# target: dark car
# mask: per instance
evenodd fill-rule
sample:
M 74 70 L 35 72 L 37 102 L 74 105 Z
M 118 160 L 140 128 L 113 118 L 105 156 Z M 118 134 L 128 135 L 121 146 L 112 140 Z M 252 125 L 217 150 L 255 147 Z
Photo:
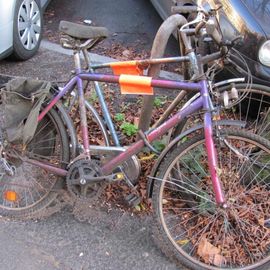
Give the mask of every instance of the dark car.
M 218 14 L 218 18 L 223 35 L 225 39 L 231 40 L 240 35 L 243 37 L 243 42 L 239 45 L 235 47 L 247 63 L 253 77 L 253 82 L 270 85 L 270 29 L 269 25 L 270 21 L 270 0 L 219 0 L 223 7 Z M 163 19 L 170 16 L 170 7 L 173 5 L 192 5 L 196 4 L 200 5 L 206 2 L 210 3 L 214 0 L 207 1 L 203 0 L 194 1 L 190 0 L 151 0 L 151 1 Z M 243 69 L 230 68 L 228 70 L 236 76 L 240 76 L 247 71 L 246 70 L 243 59 L 239 56 L 233 60 Z

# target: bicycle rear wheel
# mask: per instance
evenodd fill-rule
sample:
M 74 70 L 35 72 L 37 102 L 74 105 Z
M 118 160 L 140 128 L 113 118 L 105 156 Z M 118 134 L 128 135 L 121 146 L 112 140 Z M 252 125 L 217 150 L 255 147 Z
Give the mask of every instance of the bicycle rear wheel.
M 231 131 L 223 131 L 219 138 L 214 138 L 218 155 L 218 171 L 228 205 L 227 209 L 219 208 L 216 204 L 207 163 L 207 157 L 204 136 L 199 135 L 182 144 L 168 153 L 161 165 L 156 177 L 153 193 L 153 205 L 156 224 L 154 235 L 156 241 L 166 255 L 175 261 L 192 269 L 238 269 L 247 270 L 270 269 L 270 142 L 258 136 L 239 130 Z
M 25 146 L 18 143 L 7 143 L 4 150 L 7 154 L 6 159 L 9 165 L 13 167 L 14 173 L 13 177 L 1 170 L 0 181 L 0 215 L 4 216 L 24 218 L 25 217 L 32 217 L 39 213 L 52 203 L 58 195 L 58 191 L 61 186 L 60 181 L 61 178 L 37 166 L 31 164 L 26 160 L 27 158 L 36 160 L 46 164 L 47 163 L 61 168 L 65 167 L 69 160 L 69 145 L 66 130 L 60 117 L 53 108 L 48 113 L 38 125 L 34 136 L 30 143 Z

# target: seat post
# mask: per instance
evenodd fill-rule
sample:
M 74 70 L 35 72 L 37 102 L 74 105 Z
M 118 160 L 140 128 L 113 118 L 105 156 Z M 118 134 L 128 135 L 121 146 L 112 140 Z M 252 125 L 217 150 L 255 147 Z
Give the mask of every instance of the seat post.
M 90 71 L 91 68 L 90 63 L 91 62 L 88 52 L 86 48 L 85 47 L 82 51 L 84 56 L 84 58 L 86 65 L 86 70 L 89 71 Z
M 79 74 L 81 71 L 81 67 L 80 52 L 78 50 L 74 50 L 74 54 L 73 58 L 74 56 L 75 70 L 76 74 Z

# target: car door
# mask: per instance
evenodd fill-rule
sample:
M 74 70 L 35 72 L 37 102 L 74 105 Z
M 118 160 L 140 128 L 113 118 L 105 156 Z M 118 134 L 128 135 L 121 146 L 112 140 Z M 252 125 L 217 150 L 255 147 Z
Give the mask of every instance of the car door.
M 176 0 L 151 0 L 152 3 L 155 8 L 159 14 L 162 18 L 164 20 L 171 15 L 171 7 L 176 4 Z

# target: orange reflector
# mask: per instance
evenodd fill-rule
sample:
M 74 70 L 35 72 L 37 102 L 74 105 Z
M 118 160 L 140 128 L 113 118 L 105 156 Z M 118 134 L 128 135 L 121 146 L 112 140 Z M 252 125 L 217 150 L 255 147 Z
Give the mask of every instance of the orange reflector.
M 14 191 L 8 190 L 4 192 L 4 197 L 7 201 L 11 201 L 12 202 L 17 201 L 18 196 L 16 192 Z
M 112 68 L 114 75 L 128 74 L 131 75 L 141 75 L 143 74 L 143 70 L 140 69 L 137 64 L 137 61 L 126 61 L 122 62 L 114 62 L 110 63 L 110 67 Z
M 136 94 L 149 95 L 153 95 L 154 91 L 153 92 L 153 88 L 151 85 L 152 78 L 151 77 L 141 76 L 129 75 L 122 74 L 119 78 L 120 89 L 122 94 Z

